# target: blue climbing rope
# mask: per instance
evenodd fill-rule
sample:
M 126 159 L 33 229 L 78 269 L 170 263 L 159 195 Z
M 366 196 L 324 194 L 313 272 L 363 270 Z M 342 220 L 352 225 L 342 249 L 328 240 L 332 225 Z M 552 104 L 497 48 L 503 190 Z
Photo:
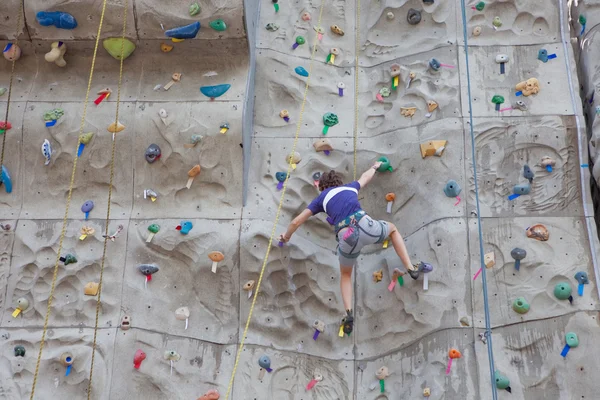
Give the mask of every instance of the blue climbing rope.
M 487 341 L 487 345 L 490 375 L 492 390 L 492 396 L 493 400 L 498 400 L 497 389 L 495 383 L 495 372 L 492 342 L 490 315 L 488 296 L 486 270 L 484 259 L 484 254 L 482 228 L 482 223 L 481 219 L 476 160 L 475 155 L 475 145 L 473 121 L 471 86 L 469 63 L 468 42 L 466 8 L 465 0 L 461 0 L 464 45 L 467 83 L 468 104 L 469 114 L 469 128 L 471 139 L 471 152 L 473 168 L 475 191 L 476 208 L 477 214 L 478 232 L 480 259 L 482 274 L 482 283 L 484 303 L 485 323 L 485 333 Z

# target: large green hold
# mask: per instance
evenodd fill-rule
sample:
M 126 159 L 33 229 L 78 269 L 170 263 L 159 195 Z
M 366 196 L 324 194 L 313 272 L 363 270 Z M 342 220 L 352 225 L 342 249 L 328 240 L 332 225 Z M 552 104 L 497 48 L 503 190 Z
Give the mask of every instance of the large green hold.
M 495 371 L 495 379 L 496 387 L 501 390 L 506 390 L 510 392 L 510 382 L 508 378 L 502 375 L 499 371 Z
M 103 46 L 112 57 L 118 60 L 122 59 L 121 58 L 121 51 L 123 45 L 123 59 L 126 59 L 132 54 L 136 47 L 134 43 L 127 39 L 119 38 L 108 38 L 103 41 Z
M 530 306 L 526 299 L 522 297 L 520 297 L 514 300 L 512 307 L 514 311 L 520 314 L 524 314 L 528 312 L 530 308 Z
M 570 298 L 571 297 L 572 289 L 569 283 L 567 282 L 561 282 L 556 285 L 554 289 L 554 296 L 560 300 L 566 300 Z
M 573 332 L 567 332 L 565 336 L 567 345 L 569 345 L 569 347 L 574 348 L 578 346 L 579 345 L 579 341 L 577 335 Z
M 210 27 L 217 31 L 224 31 L 227 29 L 227 25 L 226 24 L 222 19 L 218 19 L 214 20 L 209 23 Z

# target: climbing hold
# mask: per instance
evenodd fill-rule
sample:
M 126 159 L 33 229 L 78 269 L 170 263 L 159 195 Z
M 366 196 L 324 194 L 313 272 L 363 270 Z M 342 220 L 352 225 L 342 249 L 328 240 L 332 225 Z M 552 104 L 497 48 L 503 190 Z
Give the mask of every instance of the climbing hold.
M 107 88 L 101 90 L 96 93 L 100 96 L 94 100 L 94 104 L 97 105 L 98 105 L 103 101 L 109 98 L 109 97 L 112 93 L 112 91 L 111 89 L 107 87 Z
M 330 30 L 334 33 L 341 36 L 344 36 L 345 33 L 344 32 L 338 25 L 331 25 Z
M 210 27 L 216 31 L 225 31 L 227 28 L 227 26 L 225 22 L 221 19 L 218 19 L 211 21 L 209 24 Z
M 436 156 L 441 157 L 445 149 L 447 142 L 446 140 L 433 140 L 435 141 L 430 141 L 420 144 L 420 149 L 422 158 L 429 156 Z
M 308 77 L 309 75 L 308 71 L 305 71 L 307 70 L 300 66 L 295 68 L 295 72 L 299 75 L 304 77 Z
M 387 12 L 386 16 L 388 20 L 393 20 L 395 17 L 394 13 L 392 12 Z
M 118 121 L 116 123 L 112 123 L 108 126 L 107 131 L 113 133 L 113 134 L 116 133 L 122 132 L 125 128 L 125 126 Z
M 501 374 L 497 369 L 494 374 L 495 378 L 496 387 L 501 390 L 505 390 L 510 393 L 512 392 L 509 379 Z
M 248 299 L 250 299 L 251 298 L 253 294 L 253 290 L 255 285 L 255 281 L 253 280 L 248 280 L 243 286 L 243 291 L 244 289 L 247 293 L 248 291 Z
M 385 198 L 387 202 L 387 205 L 386 212 L 391 214 L 392 210 L 393 203 L 396 197 L 395 194 L 390 192 L 386 194 Z
M 183 221 L 178 225 L 177 225 L 175 229 L 179 231 L 180 231 L 181 234 L 186 235 L 190 232 L 193 227 L 193 223 L 190 221 Z
M 412 8 L 408 10 L 407 17 L 407 22 L 411 25 L 418 25 L 421 20 L 421 12 Z
M 67 254 L 63 257 L 60 257 L 59 260 L 64 263 L 65 266 L 70 264 L 77 263 L 77 258 L 72 254 Z
M 182 74 L 180 73 L 173 73 L 172 76 L 171 81 L 166 84 L 163 88 L 166 91 L 168 91 L 173 85 L 181 80 Z
M 84 287 L 84 294 L 90 296 L 95 296 L 98 294 L 99 288 L 99 283 L 95 282 L 88 282 Z
M 481 1 L 476 4 L 475 9 L 478 11 L 482 11 L 484 9 L 485 5 L 486 4 L 482 1 Z
M 325 31 L 322 27 L 318 27 L 315 25 L 314 24 L 313 29 L 316 31 L 318 40 L 321 41 L 325 32 Z
M 475 26 L 477 27 L 474 27 L 473 32 L 473 36 L 479 36 L 481 34 L 482 30 L 483 29 L 479 26 Z
M 535 176 L 535 175 L 531 169 L 526 163 L 523 168 L 524 168 L 523 175 L 531 184 L 533 180 L 533 179 Z
M 326 60 L 326 62 L 333 65 L 335 61 L 335 57 L 340 54 L 340 50 L 337 48 L 331 48 L 330 51 Z
M 167 122 L 168 114 L 166 110 L 161 108 L 159 111 L 159 116 L 164 124 L 167 125 L 169 124 Z
M 319 320 L 315 320 L 313 323 L 313 327 L 315 330 L 315 332 L 313 336 L 313 340 L 317 340 L 319 333 L 320 333 L 324 332 L 325 326 L 324 322 Z
M 514 300 L 512 307 L 514 311 L 520 314 L 524 314 L 528 312 L 530 308 L 530 306 L 528 302 L 522 297 L 518 297 L 518 298 Z
M 424 388 L 423 391 L 423 396 L 426 397 L 430 397 L 431 393 L 431 389 L 429 388 Z
M 272 372 L 271 365 L 271 361 L 269 357 L 265 355 L 264 355 L 259 358 L 258 363 L 261 369 L 259 375 L 259 379 L 261 379 L 262 380 L 264 376 L 265 370 L 270 373 Z
M 174 46 L 169 44 L 161 43 L 160 46 L 161 51 L 165 53 L 167 53 L 173 50 Z
M 178 320 L 185 321 L 185 330 L 189 329 L 188 328 L 188 323 L 190 315 L 190 311 L 188 307 L 184 306 L 177 309 L 176 308 L 175 314 L 175 318 Z
M 339 120 L 337 115 L 333 113 L 327 112 L 329 113 L 324 114 L 323 119 L 324 127 L 322 131 L 323 135 L 327 135 L 329 128 L 334 126 L 338 124 Z
M 578 347 L 579 343 L 579 341 L 577 335 L 573 332 L 567 332 L 565 336 L 566 342 L 566 344 L 561 353 L 561 357 L 566 357 L 570 349 Z
M 313 379 L 307 384 L 306 389 L 307 390 L 311 390 L 317 383 L 322 381 L 323 380 L 323 376 L 319 374 L 315 374 L 313 377 Z
M 580 30 L 580 35 L 584 35 L 583 34 L 585 31 L 585 29 L 587 21 L 585 16 L 584 15 L 580 15 L 578 19 L 578 21 L 582 27 L 581 32 Z
M 123 315 L 120 326 L 122 330 L 129 330 L 131 326 L 131 320 L 129 316 L 127 315 Z
M 496 111 L 500 111 L 500 105 L 505 101 L 503 96 L 499 95 L 494 95 L 491 100 L 491 102 L 495 104 L 495 107 Z
M 268 31 L 273 32 L 277 31 L 279 29 L 279 25 L 275 23 L 267 23 L 265 27 Z
M 332 150 L 333 152 L 333 148 L 331 144 L 328 139 L 324 138 L 320 139 L 317 139 L 313 144 L 315 151 L 319 152 L 323 151 L 326 155 L 329 155 Z
M 196 176 L 200 174 L 201 170 L 201 168 L 199 164 L 198 164 L 188 171 L 188 180 L 186 184 L 186 188 L 189 189 L 190 189 L 193 182 Z
M 139 369 L 142 363 L 146 358 L 146 353 L 144 352 L 140 349 L 139 349 L 135 352 L 133 361 L 135 370 L 136 369 Z
M 20 56 L 21 56 L 22 52 L 19 46 L 15 44 L 11 43 L 8 43 L 5 47 L 3 51 L 3 55 L 6 60 L 11 61 L 15 61 L 19 60 Z
M 36 14 L 36 19 L 39 24 L 43 26 L 54 26 L 60 29 L 64 29 L 71 30 L 77 28 L 77 21 L 70 13 L 55 11 L 56 12 L 41 11 Z
M 526 195 L 530 193 L 531 187 L 532 186 L 528 183 L 524 183 L 526 184 L 519 184 L 514 186 L 513 189 L 513 194 L 509 196 L 508 197 L 509 200 L 513 200 L 518 197 L 522 195 Z
M 89 217 L 89 214 L 94 207 L 94 202 L 91 200 L 87 200 L 89 201 L 84 202 L 82 206 L 81 205 L 81 210 L 85 215 L 85 219 L 86 221 Z
M 133 52 L 136 48 L 136 45 L 131 41 L 125 38 L 108 38 L 103 41 L 103 46 L 108 53 L 114 58 L 121 61 L 121 53 L 123 49 L 123 60 L 127 59 Z
M 42 153 L 46 161 L 45 161 L 44 165 L 48 166 L 51 160 L 52 152 L 52 148 L 50 143 L 47 138 L 45 139 L 41 147 Z
M 389 283 L 388 287 L 388 291 L 392 292 L 394 289 L 397 282 L 401 288 L 404 284 L 404 282 L 403 277 L 406 273 L 399 270 L 401 269 L 395 268 L 392 273 L 390 285 Z
M 70 352 L 66 352 L 61 355 L 60 360 L 61 364 L 66 367 L 65 377 L 66 375 L 67 377 L 70 373 L 74 362 L 74 358 L 72 354 Z
M 562 282 L 555 285 L 554 292 L 555 297 L 560 300 L 568 300 L 572 305 L 573 299 L 572 295 L 572 290 L 571 286 L 569 282 Z
M 393 172 L 393 168 L 391 167 L 390 162 L 387 157 L 383 156 L 376 161 L 381 162 L 381 164 L 377 170 L 377 171 L 381 172 L 390 171 L 388 172 Z
M 12 181 L 8 170 L 5 165 L 2 165 L 2 167 L 0 175 L 0 184 L 4 184 L 6 193 L 11 193 L 12 191 Z
M 294 50 L 299 46 L 305 44 L 306 41 L 304 37 L 302 36 L 297 36 L 295 40 L 295 42 L 292 47 L 293 51 Z
M 391 87 L 392 85 L 392 90 L 396 90 L 399 84 L 399 79 L 401 72 L 401 68 L 399 64 L 392 64 L 390 68 L 390 73 L 392 78 L 392 82 Z
M 193 2 L 189 7 L 189 14 L 190 16 L 194 16 L 200 13 L 201 12 L 201 8 L 198 2 Z
M 389 371 L 387 367 L 384 366 L 379 369 L 378 369 L 376 373 L 376 377 L 379 381 L 380 387 L 380 392 L 383 393 L 385 392 L 385 384 L 384 380 L 390 375 Z
M 29 308 L 29 302 L 26 298 L 22 297 L 17 300 L 17 305 L 14 310 L 11 317 L 15 318 L 21 313 L 25 311 Z
M 505 65 L 509 60 L 509 59 L 508 55 L 504 54 L 498 54 L 495 58 L 495 62 L 499 64 L 500 64 L 500 74 L 504 74 L 505 72 Z
M 290 121 L 289 112 L 288 110 L 284 109 L 280 111 L 279 115 L 283 120 L 284 118 L 285 122 L 289 122 Z
M 201 27 L 200 21 L 197 21 L 188 25 L 175 28 L 165 31 L 165 36 L 174 39 L 191 39 L 195 38 Z
M 302 20 L 305 21 L 309 21 L 311 20 L 311 16 L 309 12 L 304 12 L 301 17 Z
M 185 148 L 192 148 L 202 141 L 202 135 L 194 134 L 195 135 L 191 135 L 190 140 L 191 143 L 187 144 L 184 145 Z
M 555 54 L 548 54 L 547 50 L 542 48 L 543 49 L 538 50 L 538 60 L 543 61 L 541 62 L 546 63 L 551 59 L 553 59 L 557 57 L 557 55 Z
M 400 110 L 400 114 L 408 118 L 412 118 L 416 112 L 417 108 L 418 107 L 401 107 Z
M 461 353 L 457 349 L 451 348 L 449 351 L 448 356 L 449 354 L 449 358 L 446 371 L 446 375 L 449 375 L 451 370 L 452 362 L 453 359 L 461 358 Z
M 440 69 L 441 65 L 441 64 L 439 61 L 434 58 L 432 58 L 429 62 L 429 66 L 432 70 L 437 71 Z
M 338 95 L 341 97 L 343 97 L 343 92 L 345 88 L 345 84 L 343 82 L 339 82 L 337 86 L 338 88 Z
M 160 225 L 156 224 L 150 224 L 147 229 L 150 233 L 147 239 L 146 240 L 147 243 L 151 242 L 154 237 L 160 230 Z
M 418 272 L 419 270 L 423 272 L 423 290 L 426 291 L 428 290 L 428 274 L 433 271 L 433 266 L 430 264 L 425 262 L 421 262 L 417 270 Z M 411 278 L 412 276 L 414 274 L 411 274 Z M 409 271 L 409 275 L 411 271 Z
M 53 42 L 51 45 L 51 51 L 45 54 L 45 60 L 48 62 L 55 63 L 57 66 L 62 67 L 66 66 L 66 61 L 63 59 L 67 49 L 66 45 L 62 42 Z
M 427 101 L 428 113 L 424 115 L 426 116 L 424 117 L 429 118 L 432 116 L 432 112 L 436 109 L 438 108 L 438 103 L 432 100 L 429 100 Z
M 494 29 L 500 28 L 502 26 L 502 22 L 499 16 L 495 16 L 492 22 L 493 27 L 494 25 Z
M 292 169 L 296 169 L 297 165 L 298 164 L 299 164 L 302 158 L 301 157 L 300 153 L 296 152 L 295 152 L 286 156 L 286 163 L 291 164 Z
M 146 277 L 145 280 L 145 287 L 147 287 L 147 282 L 151 281 L 152 279 L 152 275 L 157 272 L 159 271 L 159 267 L 153 264 L 141 264 L 138 266 L 138 270 Z
M 118 225 L 116 232 L 113 234 L 103 234 L 102 236 L 103 238 L 111 240 L 113 243 L 115 240 L 123 230 L 124 228 L 122 224 Z
M 379 94 L 383 97 L 389 97 L 391 93 L 390 89 L 386 87 L 384 87 L 379 90 Z
M 376 284 L 377 283 L 381 281 L 382 281 L 383 277 L 383 271 L 381 268 L 380 270 L 373 272 L 373 280 Z
M 145 189 L 144 192 L 144 199 L 148 198 L 148 197 L 150 198 L 152 202 L 156 201 L 158 194 L 154 191 L 151 189 Z
M 525 96 L 529 96 L 533 94 L 537 94 L 540 90 L 539 81 L 535 78 L 531 78 L 519 83 L 515 87 L 517 91 L 516 96 L 524 95 Z
M 25 347 L 21 345 L 18 345 L 14 347 L 14 356 L 17 357 L 24 357 L 26 353 L 26 351 Z
M 555 160 L 554 160 L 547 156 L 543 156 L 541 162 L 542 166 L 549 172 L 552 172 L 553 168 L 556 164 Z
M 84 240 L 88 237 L 86 236 L 92 235 L 95 233 L 95 229 L 91 227 L 87 226 L 83 226 L 80 230 L 80 234 L 79 240 L 83 241 Z
M 449 197 L 453 198 L 458 197 L 462 190 L 460 185 L 454 180 L 449 180 L 443 189 L 446 196 Z
M 173 368 L 173 364 L 175 361 L 179 361 L 181 359 L 181 355 L 175 351 L 173 350 L 168 350 L 164 353 L 163 357 L 170 362 L 170 366 L 171 368 L 170 373 L 172 376 Z
M 276 172 L 275 176 L 277 181 L 278 181 L 277 190 L 281 190 L 283 189 L 283 185 L 288 176 L 286 172 Z
M 221 85 L 209 86 L 204 86 L 200 87 L 200 92 L 211 99 L 212 100 L 221 96 L 227 92 L 230 89 L 231 85 L 229 84 L 219 84 Z
M 471 326 L 470 322 L 468 317 L 464 316 L 458 321 L 460 322 L 462 326 L 468 327 Z
M 198 400 L 219 400 L 220 396 L 219 392 L 215 389 L 209 389 L 204 395 L 197 399 Z
M 212 261 L 212 265 L 211 269 L 212 273 L 216 273 L 217 271 L 218 263 L 224 260 L 224 254 L 218 251 L 213 251 L 208 254 L 208 258 Z
M 519 100 L 515 102 L 515 103 L 512 107 L 512 109 L 517 109 L 521 111 L 527 111 L 527 106 L 523 101 Z
M 153 143 L 154 144 L 149 145 L 145 152 L 145 158 L 147 162 L 151 164 L 153 163 L 161 157 L 161 150 L 159 146 Z
M 526 257 L 527 253 L 524 249 L 518 248 L 514 248 L 511 252 L 512 257 L 515 261 L 515 268 L 518 272 L 520 269 L 520 262 Z
M 526 234 L 528 238 L 531 238 L 535 239 L 539 241 L 547 241 L 549 238 L 549 232 L 545 226 L 540 224 L 536 224 L 526 229 Z
M 220 126 L 220 132 L 221 134 L 225 134 L 230 128 L 229 124 L 227 123 L 222 123 Z
M 583 271 L 580 271 L 575 274 L 575 279 L 577 280 L 578 284 L 578 294 L 579 296 L 583 296 L 584 289 L 584 285 L 589 283 L 589 279 L 587 273 Z
M 490 252 L 485 254 L 484 255 L 484 264 L 488 270 L 489 269 L 492 268 L 495 264 L 495 254 L 494 252 Z
M 46 127 L 51 127 L 55 125 L 56 125 L 58 119 L 60 119 L 63 115 L 64 117 L 64 110 L 60 108 L 56 108 L 46 112 L 43 115 Z

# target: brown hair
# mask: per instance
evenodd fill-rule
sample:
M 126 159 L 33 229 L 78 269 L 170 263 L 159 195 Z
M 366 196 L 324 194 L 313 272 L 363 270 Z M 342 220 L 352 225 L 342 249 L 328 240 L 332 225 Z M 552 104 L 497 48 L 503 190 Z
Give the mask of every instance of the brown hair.
M 329 171 L 331 172 L 326 172 L 322 174 L 319 183 L 319 190 L 322 191 L 332 187 L 337 187 L 343 185 L 343 182 L 341 177 L 338 173 L 333 170 Z

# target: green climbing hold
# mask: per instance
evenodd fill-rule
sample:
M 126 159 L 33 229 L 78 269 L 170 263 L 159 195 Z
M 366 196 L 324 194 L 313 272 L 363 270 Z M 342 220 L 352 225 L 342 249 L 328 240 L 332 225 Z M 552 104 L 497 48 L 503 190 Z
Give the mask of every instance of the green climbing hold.
M 561 282 L 556 285 L 554 289 L 554 294 L 557 299 L 563 300 L 572 299 L 571 295 L 572 291 L 572 290 L 571 286 L 569 282 Z
M 108 53 L 115 59 L 120 60 L 121 58 L 121 51 L 123 46 L 123 59 L 127 59 L 133 52 L 136 48 L 135 44 L 128 39 L 118 38 L 108 38 L 103 41 L 103 46 Z
M 476 7 L 475 5 L 476 10 L 481 11 L 484 9 L 485 5 L 486 4 L 482 1 L 478 3 L 477 3 Z
M 580 15 L 578 20 L 581 25 L 586 25 L 586 23 L 587 21 L 585 16 L 581 15 Z
M 65 266 L 73 263 L 77 263 L 77 260 L 75 256 L 71 254 L 67 254 L 64 258 L 61 258 Z
M 323 117 L 323 122 L 325 126 L 322 132 L 325 136 L 328 132 L 329 127 L 336 126 L 339 122 L 339 120 L 337 115 L 333 113 L 325 113 Z
M 201 8 L 199 4 L 196 1 L 189 6 L 189 14 L 190 16 L 194 16 L 200 13 L 201 12 Z
M 155 234 L 159 232 L 160 228 L 161 227 L 157 224 L 152 224 L 148 226 L 148 231 Z
M 54 121 L 59 119 L 60 118 L 64 115 L 64 110 L 59 108 L 57 108 L 50 111 L 44 113 L 43 117 L 45 121 Z
M 14 356 L 17 357 L 24 357 L 26 353 L 26 351 L 25 347 L 21 345 L 18 345 L 14 347 Z
M 565 334 L 566 343 L 569 347 L 574 348 L 578 346 L 579 345 L 579 341 L 577 335 L 573 332 L 569 332 Z
M 495 16 L 492 22 L 492 23 L 494 27 L 499 28 L 502 26 L 502 22 L 500 18 L 501 17 Z
M 90 143 L 92 138 L 93 138 L 94 134 L 93 132 L 89 132 L 87 133 L 86 133 L 79 135 L 79 139 L 82 144 L 86 145 Z
M 391 93 L 390 89 L 386 87 L 384 87 L 380 89 L 379 93 L 380 93 L 382 97 L 389 97 Z
M 227 25 L 226 24 L 222 19 L 218 19 L 214 20 L 209 23 L 210 27 L 217 31 L 224 31 L 227 29 Z
M 297 36 L 295 40 L 298 45 L 302 45 L 305 44 L 305 38 L 302 36 Z
M 379 172 L 383 172 L 387 171 L 392 172 L 393 170 L 387 157 L 382 156 L 377 160 L 382 163 L 381 164 L 379 168 L 377 169 Z
M 500 104 L 504 103 L 505 100 L 503 96 L 499 95 L 494 95 L 492 98 L 492 103 L 496 104 Z
M 508 378 L 504 376 L 497 370 L 494 372 L 495 378 L 496 387 L 501 390 L 506 390 L 510 392 L 510 382 Z
M 514 311 L 520 314 L 524 314 L 528 312 L 530 308 L 530 306 L 528 302 L 522 297 L 518 297 L 520 298 L 515 299 L 513 303 L 512 307 Z

